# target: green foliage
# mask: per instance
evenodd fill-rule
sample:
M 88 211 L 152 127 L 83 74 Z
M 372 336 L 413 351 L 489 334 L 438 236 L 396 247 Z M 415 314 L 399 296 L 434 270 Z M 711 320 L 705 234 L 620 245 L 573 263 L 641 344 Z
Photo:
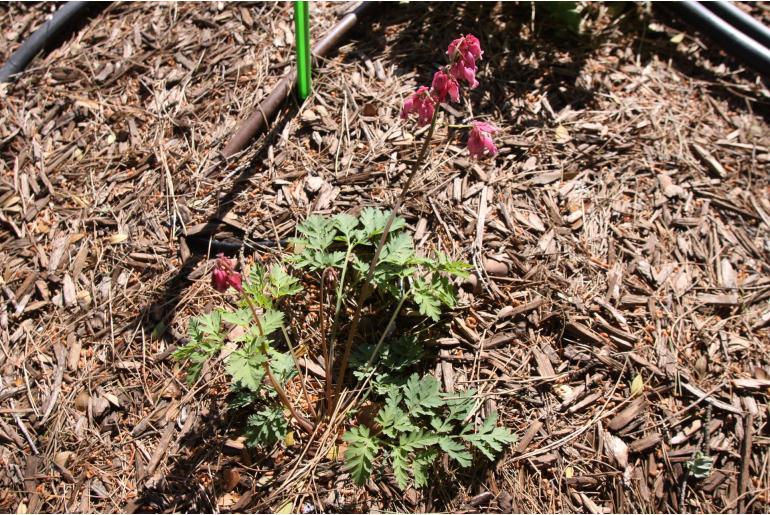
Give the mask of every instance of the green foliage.
M 440 454 L 444 452 L 461 467 L 471 466 L 473 457 L 465 443 L 471 444 L 488 458 L 493 460 L 503 449 L 505 445 L 515 442 L 515 436 L 507 429 L 496 426 L 497 414 L 490 414 L 476 433 L 472 423 L 466 422 L 475 404 L 475 391 L 471 390 L 454 397 L 441 393 L 438 380 L 431 376 L 420 377 L 414 373 L 407 381 L 402 394 L 400 388 L 390 387 L 384 404 L 374 421 L 379 427 L 379 434 L 375 434 L 365 427 L 352 428 L 343 438 L 350 444 L 345 454 L 346 465 L 356 483 L 362 485 L 369 479 L 375 461 L 381 457 L 391 464 L 395 478 L 401 488 L 405 489 L 412 479 L 416 487 L 426 487 L 431 468 Z
M 278 299 L 282 297 L 295 295 L 303 290 L 299 283 L 298 279 L 290 275 L 279 264 L 274 264 L 271 268 L 267 289 L 273 299 Z
M 704 479 L 709 476 L 714 462 L 713 458 L 697 450 L 692 460 L 690 460 L 685 463 L 685 467 L 691 476 L 696 479 Z
M 463 433 L 462 438 L 473 445 L 485 455 L 490 460 L 494 459 L 495 455 L 502 451 L 504 445 L 512 443 L 516 441 L 516 437 L 510 433 L 507 429 L 496 426 L 497 418 L 497 413 L 490 414 L 476 433 Z
M 371 434 L 368 428 L 362 426 L 353 428 L 349 431 L 342 437 L 348 444 L 345 454 L 346 467 L 350 472 L 355 482 L 360 485 L 364 484 L 370 476 L 374 460 L 379 450 L 380 442 L 375 436 Z
M 288 423 L 273 388 L 265 379 L 267 365 L 278 382 L 283 386 L 295 373 L 293 359 L 288 352 L 279 352 L 272 343 L 276 333 L 280 334 L 284 320 L 284 313 L 276 308 L 278 299 L 298 294 L 302 289 L 298 279 L 291 275 L 281 266 L 276 264 L 269 271 L 258 265 L 252 266 L 244 283 L 244 295 L 263 310 L 257 323 L 246 299 L 242 299 L 237 308 L 230 310 L 217 309 L 208 314 L 191 319 L 189 326 L 190 341 L 175 352 L 174 356 L 178 361 L 188 361 L 188 381 L 192 382 L 198 379 L 204 363 L 219 354 L 225 348 L 225 335 L 230 331 L 223 328 L 223 324 L 240 327 L 244 329 L 238 336 L 231 338 L 229 345 L 236 346 L 224 359 L 224 367 L 231 381 L 231 409 L 250 408 L 257 411 L 250 416 L 246 431 L 247 440 L 250 445 L 269 445 L 286 434 Z
M 320 280 L 327 268 L 340 269 L 345 280 L 334 289 L 341 295 L 340 304 L 348 306 L 357 298 L 376 248 L 384 234 L 391 212 L 365 207 L 357 217 L 346 212 L 330 217 L 313 215 L 298 225 L 293 254 L 284 261 L 291 269 L 277 263 L 267 268 L 255 263 L 244 275 L 242 299 L 232 309 L 219 309 L 189 321 L 190 341 L 175 352 L 175 359 L 188 362 L 188 381 L 197 380 L 205 362 L 224 354 L 223 365 L 231 383 L 230 405 L 232 409 L 249 409 L 250 413 L 245 431 L 249 445 L 269 446 L 285 436 L 288 422 L 271 383 L 266 378 L 267 368 L 282 386 L 296 373 L 291 354 L 276 349 L 282 341 L 285 299 L 301 294 L 302 285 L 298 277 L 310 275 Z M 423 356 L 422 345 L 414 331 L 407 331 L 385 342 L 374 357 L 375 340 L 356 347 L 350 359 L 357 379 L 370 377 L 374 395 L 386 400 L 376 418 L 379 428 L 376 434 L 364 427 L 351 429 L 345 436 L 348 446 L 345 457 L 354 480 L 360 484 L 368 478 L 378 457 L 390 461 L 400 486 L 412 481 L 422 487 L 436 458 L 443 451 L 462 467 L 470 465 L 471 456 L 465 445 L 485 446 L 481 452 L 499 451 L 501 436 L 490 429 L 491 439 L 472 439 L 473 431 L 465 425 L 474 406 L 473 397 L 449 398 L 441 393 L 438 381 L 430 376 L 407 375 Z M 455 307 L 456 295 L 450 276 L 466 277 L 471 267 L 440 252 L 434 258 L 417 255 L 413 238 L 403 218 L 394 217 L 373 275 L 378 310 L 381 314 L 401 300 L 428 319 L 438 322 L 444 308 Z M 260 311 L 258 320 L 254 319 L 253 306 Z
M 364 344 L 356 348 L 351 356 L 351 364 L 354 370 L 353 375 L 362 381 L 374 370 L 371 382 L 373 389 L 380 395 L 386 395 L 392 387 L 404 384 L 406 380 L 405 374 L 408 368 L 418 363 L 423 355 L 423 348 L 415 334 L 403 336 L 395 340 L 387 342 L 381 346 L 377 356 L 372 359 L 375 344 Z M 371 358 L 376 367 L 367 365 Z
M 260 264 L 255 264 L 250 267 L 249 272 L 243 285 L 243 291 L 244 295 L 248 296 L 253 303 L 264 309 L 272 308 L 272 300 L 266 290 L 268 279 L 266 271 Z M 246 302 L 242 301 L 242 307 L 246 308 Z
M 314 215 L 296 227 L 301 237 L 294 239 L 296 253 L 288 259 L 295 267 L 309 271 L 317 272 L 329 267 L 344 269 L 350 266 L 357 274 L 348 280 L 346 292 L 355 293 L 367 275 L 372 257 L 390 216 L 390 212 L 371 208 L 364 208 L 358 217 L 345 213 L 326 218 Z M 447 275 L 466 277 L 470 269 L 469 265 L 451 260 L 443 253 L 438 253 L 435 259 L 417 256 L 412 235 L 405 230 L 407 224 L 401 217 L 395 217 L 374 271 L 373 282 L 375 287 L 395 298 L 405 294 L 416 304 L 420 314 L 437 322 L 444 307 L 453 308 L 456 302 L 455 290 Z
M 407 382 L 404 394 L 407 411 L 414 414 L 432 416 L 434 412 L 435 408 L 442 406 L 444 402 L 440 394 L 440 385 L 437 379 L 429 375 L 421 379 L 418 378 L 417 374 L 413 374 Z
M 238 349 L 230 354 L 226 362 L 226 371 L 231 376 L 232 382 L 255 392 L 260 390 L 265 373 L 264 368 L 264 364 L 267 359 L 263 353 L 256 351 L 249 351 L 249 349 Z
M 248 417 L 245 434 L 247 444 L 254 447 L 261 446 L 268 446 L 284 439 L 288 432 L 288 425 L 282 406 L 274 406 L 270 407 L 266 407 Z
M 204 364 L 222 349 L 224 342 L 224 337 L 221 331 L 222 313 L 217 310 L 191 319 L 188 328 L 189 342 L 177 349 L 172 355 L 176 360 L 189 362 L 186 379 L 189 384 L 194 383 L 199 377 Z

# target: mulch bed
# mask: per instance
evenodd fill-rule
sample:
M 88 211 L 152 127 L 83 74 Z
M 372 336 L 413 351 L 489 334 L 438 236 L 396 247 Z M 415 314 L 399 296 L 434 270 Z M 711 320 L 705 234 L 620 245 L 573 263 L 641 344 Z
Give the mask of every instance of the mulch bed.
M 312 511 L 683 512 L 770 511 L 769 459 L 770 329 L 770 92 L 760 80 L 677 26 L 630 4 L 622 14 L 594 5 L 586 37 L 572 37 L 528 4 L 387 5 L 323 62 L 306 103 L 286 105 L 266 135 L 226 165 L 213 165 L 229 136 L 292 64 L 293 28 L 289 3 L 111 4 L 57 49 L 36 59 L 18 83 L 0 92 L 0 295 L 7 308 L 0 313 L 0 505 L 2 511 L 244 511 L 288 509 Z M 281 254 L 279 242 L 294 235 L 294 225 L 308 215 L 391 205 L 421 136 L 398 117 L 404 97 L 429 79 L 450 39 L 463 31 L 478 34 L 485 51 L 478 87 L 450 123 L 469 123 L 464 112 L 497 125 L 499 154 L 493 162 L 470 161 L 461 131 L 441 126 L 418 191 L 403 208 L 421 250 L 441 249 L 474 265 L 478 280 L 466 287 L 426 365 L 449 391 L 475 387 L 483 399 L 482 414 L 496 410 L 520 440 L 495 463 L 442 472 L 427 490 L 401 492 L 390 477 L 356 489 L 337 459 L 304 456 L 304 441 L 260 453 L 243 447 L 237 423 L 225 411 L 226 382 L 220 366 L 211 367 L 205 381 L 190 389 L 170 354 L 185 333 L 189 317 L 228 301 L 209 287 L 208 276 L 214 252 L 246 240 L 246 258 L 266 260 Z M 0 43 L 3 61 L 51 9 L 50 4 L 0 6 L 1 29 L 19 34 Z M 312 3 L 312 35 L 318 37 L 335 23 L 344 5 Z M 700 452 L 714 460 L 704 478 L 695 477 L 686 466 Z

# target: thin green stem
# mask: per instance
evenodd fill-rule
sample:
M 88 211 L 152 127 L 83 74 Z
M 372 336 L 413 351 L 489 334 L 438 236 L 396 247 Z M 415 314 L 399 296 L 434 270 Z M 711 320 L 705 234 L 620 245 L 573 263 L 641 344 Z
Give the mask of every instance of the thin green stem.
M 336 292 L 335 310 L 330 332 L 328 355 L 326 358 L 327 372 L 326 382 L 329 387 L 327 392 L 329 407 L 331 407 L 332 398 L 331 393 L 331 386 L 333 383 L 333 364 L 334 348 L 343 298 L 344 286 L 350 258 L 355 247 L 348 242 L 348 245 L 338 286 Z M 329 408 L 328 412 L 332 412 Z
M 399 211 L 403 202 L 410 190 L 413 181 L 422 166 L 435 130 L 439 109 L 435 109 L 430 128 L 417 159 L 413 163 L 412 168 L 405 184 L 392 210 L 371 260 L 365 281 L 361 288 L 351 325 L 346 342 L 342 359 L 336 382 L 334 396 L 335 402 L 338 397 L 342 387 L 352 347 L 353 340 L 357 336 L 363 304 L 373 292 L 372 282 L 378 261 L 393 222 Z
M 318 416 L 314 408 L 306 388 L 306 383 L 305 376 L 299 364 L 297 354 L 286 329 L 285 325 L 282 323 L 280 327 L 290 352 L 296 369 L 299 375 L 302 390 L 310 411 L 314 419 L 318 420 Z
M 250 309 L 258 329 L 259 334 L 261 338 L 261 349 L 265 357 L 263 368 L 268 379 L 281 401 L 302 428 L 309 434 L 313 434 L 313 425 L 298 413 L 288 398 L 285 392 L 273 374 L 270 365 L 270 361 L 267 343 L 257 310 L 251 298 L 250 299 L 247 293 L 242 296 L 246 301 Z
M 401 297 L 387 324 L 385 329 L 382 333 L 367 363 L 367 367 L 371 366 L 376 358 L 382 345 L 383 345 L 385 339 L 392 330 L 396 319 L 408 295 L 405 292 Z
M 327 415 L 331 413 L 332 409 L 331 400 L 331 379 L 332 371 L 330 365 L 330 354 L 328 350 L 327 339 L 325 324 L 326 297 L 325 290 L 325 272 L 321 271 L 320 282 L 319 316 L 321 339 L 321 351 L 323 356 L 324 366 L 324 385 L 326 408 Z

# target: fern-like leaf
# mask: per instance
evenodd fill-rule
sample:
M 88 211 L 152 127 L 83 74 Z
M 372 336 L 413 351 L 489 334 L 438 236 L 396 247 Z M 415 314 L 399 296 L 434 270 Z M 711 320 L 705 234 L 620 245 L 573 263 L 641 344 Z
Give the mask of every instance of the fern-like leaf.
M 439 392 L 440 385 L 437 379 L 427 374 L 422 380 L 417 374 L 413 374 L 409 379 L 404 390 L 405 403 L 407 408 L 407 412 L 412 416 L 425 415 L 431 416 L 435 408 L 442 406 L 444 402 Z
M 290 275 L 279 264 L 275 264 L 271 268 L 268 289 L 272 297 L 276 299 L 286 296 L 291 296 L 303 291 L 298 279 Z
M 344 455 L 345 459 L 345 467 L 350 472 L 354 482 L 360 486 L 366 483 L 371 474 L 373 463 L 379 451 L 380 444 L 377 438 L 372 435 L 367 427 L 363 426 L 359 426 L 351 429 L 344 434 L 343 439 L 349 443 Z
M 438 451 L 435 449 L 424 449 L 416 454 L 412 464 L 412 467 L 414 478 L 415 487 L 422 488 L 428 485 L 428 473 L 435 463 L 438 456 Z
M 318 251 L 325 251 L 333 242 L 337 232 L 334 219 L 327 218 L 320 215 L 312 215 L 303 222 L 297 226 L 297 230 L 306 238 L 300 242 L 305 246 Z
M 492 461 L 503 449 L 503 445 L 514 443 L 517 438 L 506 428 L 496 427 L 497 413 L 494 412 L 489 415 L 476 433 L 463 434 L 462 438 L 473 445 L 488 458 Z
M 375 421 L 382 427 L 382 433 L 389 437 L 394 439 L 398 438 L 398 434 L 410 431 L 413 431 L 417 429 L 411 422 L 408 416 L 399 406 L 401 399 L 400 395 L 394 394 L 388 398 L 385 406 L 380 411 Z
M 461 467 L 465 468 L 471 465 L 472 461 L 472 455 L 468 452 L 463 444 L 447 436 L 439 438 L 439 445 L 442 450 L 447 453 L 449 457 L 455 460 Z
M 239 384 L 243 387 L 256 392 L 260 390 L 264 374 L 264 370 L 263 366 L 265 358 L 263 354 L 256 352 L 249 352 L 244 349 L 240 349 L 231 353 L 228 357 L 226 363 L 226 370 L 231 377 L 233 382 Z
M 391 212 L 368 207 L 363 209 L 360 215 L 360 220 L 363 226 L 363 230 L 369 238 L 381 235 L 384 229 Z M 396 216 L 390 228 L 390 233 L 394 233 L 407 225 L 403 218 Z
M 391 459 L 395 478 L 399 486 L 402 490 L 406 489 L 409 483 L 410 474 L 409 473 L 409 454 L 407 450 L 402 448 L 396 448 L 391 453 Z
M 245 434 L 247 445 L 255 447 L 272 445 L 279 441 L 284 439 L 288 431 L 288 424 L 281 405 L 272 407 L 266 407 L 248 417 Z

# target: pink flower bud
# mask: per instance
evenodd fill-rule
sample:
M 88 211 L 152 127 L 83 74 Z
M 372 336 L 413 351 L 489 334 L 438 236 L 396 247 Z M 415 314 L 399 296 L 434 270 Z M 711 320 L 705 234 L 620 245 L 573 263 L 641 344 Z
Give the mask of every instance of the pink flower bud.
M 228 275 L 228 284 L 239 292 L 243 292 L 242 282 L 242 278 L 240 274 L 241 273 L 233 272 Z
M 474 121 L 468 141 L 467 145 L 471 156 L 475 158 L 481 158 L 486 156 L 493 156 L 497 154 L 497 149 L 491 136 L 498 129 L 487 122 L 480 122 Z
M 423 126 L 429 124 L 433 117 L 436 105 L 436 99 L 430 93 L 429 89 L 423 85 L 418 90 L 409 97 L 405 102 L 400 116 L 404 119 L 415 113 L 418 118 L 418 125 Z
M 479 85 L 475 77 L 477 70 L 476 61 L 482 57 L 483 53 L 481 49 L 479 40 L 474 35 L 464 35 L 451 42 L 448 48 L 447 53 L 450 59 L 450 65 L 449 74 L 459 81 L 462 80 L 466 82 L 471 90 Z
M 228 288 L 228 275 L 226 271 L 217 267 L 215 267 L 212 273 L 212 285 L 214 289 L 220 292 L 225 292 Z
M 439 69 L 434 75 L 432 83 L 432 92 L 434 96 L 436 96 L 439 102 L 444 102 L 448 96 L 452 102 L 459 102 L 459 85 L 457 80 L 452 76 Z
M 212 285 L 218 292 L 225 292 L 230 286 L 239 291 L 242 291 L 242 279 L 240 274 L 234 271 L 234 260 L 228 259 L 221 252 L 217 257 L 217 261 L 212 272 Z

